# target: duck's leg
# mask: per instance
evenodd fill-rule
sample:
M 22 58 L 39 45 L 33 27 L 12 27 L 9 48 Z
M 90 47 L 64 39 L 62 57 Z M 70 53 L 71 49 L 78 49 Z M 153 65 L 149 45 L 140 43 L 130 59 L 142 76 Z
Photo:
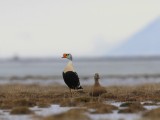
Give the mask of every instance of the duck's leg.
M 76 96 L 81 94 L 80 93 L 78 89 L 73 89 L 72 92 L 72 96 Z
M 70 88 L 70 94 L 72 98 L 72 90 Z

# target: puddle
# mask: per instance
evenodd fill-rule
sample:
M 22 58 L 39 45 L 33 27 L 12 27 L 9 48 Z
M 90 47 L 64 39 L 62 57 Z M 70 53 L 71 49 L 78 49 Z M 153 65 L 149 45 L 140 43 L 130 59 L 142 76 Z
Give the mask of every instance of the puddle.
M 114 110 L 116 111 L 113 111 L 113 113 L 107 114 L 91 114 L 87 113 L 88 116 L 93 120 L 107 120 L 105 119 L 112 120 L 121 120 L 119 119 L 128 120 L 136 120 L 141 118 L 141 114 L 140 113 L 138 114 L 123 114 L 118 113 L 118 110 Z M 41 116 L 45 116 L 57 114 L 65 112 L 73 108 L 74 107 L 61 107 L 58 105 L 51 105 L 50 107 L 46 108 L 40 108 L 36 106 L 31 108 L 29 108 L 35 112 L 35 115 Z M 9 111 L 1 110 L 0 111 L 0 120 L 33 120 L 34 115 L 10 115 Z M 112 101 L 108 101 L 105 103 L 111 104 L 115 106 L 119 107 L 119 109 L 121 109 L 120 105 L 124 102 L 116 102 Z M 146 106 L 147 105 L 143 106 L 148 110 L 154 109 L 160 107 L 158 104 L 158 106 L 154 105 Z
M 44 116 L 52 115 L 61 113 L 66 112 L 66 111 L 72 109 L 69 107 L 61 107 L 58 105 L 51 105 L 51 107 L 47 108 L 39 108 L 36 106 L 29 109 L 33 110 L 35 113 L 35 115 Z M 0 110 L 0 120 L 33 120 L 34 115 L 12 115 L 8 112 L 10 111 L 6 111 Z
M 136 120 L 142 117 L 141 116 L 140 114 L 119 114 L 117 110 L 115 111 L 112 112 L 114 113 L 106 114 L 89 114 L 89 117 L 93 120 L 121 120 L 119 119 L 126 120 Z
M 107 101 L 104 103 L 109 104 L 116 106 L 116 107 L 120 107 L 120 105 L 124 102 L 117 102 L 111 101 Z
M 35 113 L 36 115 L 45 116 L 56 114 L 62 113 L 67 111 L 73 108 L 69 107 L 61 107 L 58 105 L 51 105 L 51 107 L 47 108 L 38 108 L 37 106 L 30 109 L 36 112 Z

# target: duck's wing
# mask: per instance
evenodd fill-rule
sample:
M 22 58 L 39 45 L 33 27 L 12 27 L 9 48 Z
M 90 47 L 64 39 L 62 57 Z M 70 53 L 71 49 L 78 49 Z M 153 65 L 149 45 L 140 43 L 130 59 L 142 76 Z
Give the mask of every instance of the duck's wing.
M 72 71 L 69 71 L 65 73 L 63 71 L 63 78 L 68 87 L 72 89 L 82 89 L 82 86 L 81 88 L 79 78 L 77 73 Z

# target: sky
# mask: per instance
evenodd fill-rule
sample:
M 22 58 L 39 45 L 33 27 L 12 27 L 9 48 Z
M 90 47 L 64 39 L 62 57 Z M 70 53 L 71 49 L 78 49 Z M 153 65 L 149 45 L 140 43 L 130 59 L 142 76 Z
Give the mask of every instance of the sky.
M 160 0 L 0 0 L 0 57 L 8 57 L 12 56 L 17 55 L 24 57 L 35 57 L 60 56 L 64 53 L 71 53 L 75 56 L 105 56 L 110 49 L 112 49 L 132 35 L 147 25 L 159 16 L 160 16 Z

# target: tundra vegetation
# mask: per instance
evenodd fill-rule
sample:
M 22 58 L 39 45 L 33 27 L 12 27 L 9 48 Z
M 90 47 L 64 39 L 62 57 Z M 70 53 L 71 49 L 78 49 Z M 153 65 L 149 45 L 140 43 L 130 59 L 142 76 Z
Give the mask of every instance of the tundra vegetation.
M 159 105 L 160 99 L 160 84 L 148 84 L 136 86 L 110 86 L 105 88 L 107 92 L 98 96 L 90 96 L 91 86 L 83 86 L 84 89 L 79 91 L 73 91 L 73 95 L 71 98 L 68 88 L 65 86 L 57 85 L 53 85 L 45 86 L 34 84 L 30 85 L 14 84 L 8 84 L 4 85 L 0 85 L 0 109 L 5 110 L 9 110 L 11 114 L 30 114 L 34 115 L 34 111 L 31 111 L 30 108 L 31 107 L 37 106 L 41 108 L 46 108 L 53 104 L 58 104 L 63 107 L 72 107 L 74 108 L 62 114 L 47 116 L 49 117 L 41 117 L 41 119 L 46 120 L 56 120 L 54 119 L 65 120 L 67 119 L 71 120 L 77 119 L 90 120 L 86 113 L 95 114 L 106 114 L 111 113 L 115 110 L 117 110 L 119 114 L 126 113 L 124 114 L 133 113 L 142 113 L 142 119 L 158 119 L 160 114 L 160 110 L 159 108 L 151 110 L 147 110 L 144 106 L 153 105 Z M 110 101 L 119 102 L 123 103 L 118 107 L 111 105 Z M 124 109 L 120 109 L 120 107 L 123 108 Z M 68 118 L 66 116 L 71 116 Z

